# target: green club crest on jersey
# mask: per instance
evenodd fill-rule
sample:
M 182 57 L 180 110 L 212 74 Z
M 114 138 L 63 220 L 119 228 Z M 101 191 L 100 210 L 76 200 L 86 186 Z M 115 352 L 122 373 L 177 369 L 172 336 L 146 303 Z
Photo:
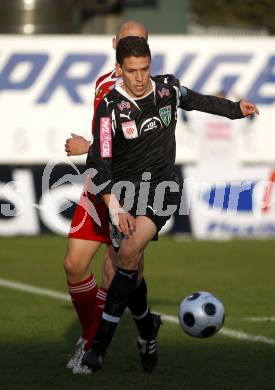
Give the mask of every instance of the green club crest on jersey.
M 159 109 L 159 112 L 161 119 L 165 126 L 168 126 L 170 124 L 171 118 L 171 105 L 167 106 L 166 106 Z

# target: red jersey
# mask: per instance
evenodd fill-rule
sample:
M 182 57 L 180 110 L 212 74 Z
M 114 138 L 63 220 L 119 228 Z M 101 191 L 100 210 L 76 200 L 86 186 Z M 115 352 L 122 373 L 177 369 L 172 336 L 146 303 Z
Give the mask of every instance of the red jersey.
M 111 243 L 109 230 L 108 211 L 104 203 L 98 201 L 94 195 L 88 193 L 89 202 L 92 202 L 96 210 L 98 216 L 101 222 L 101 226 L 99 226 L 87 211 L 89 208 L 89 203 L 87 203 L 87 195 L 85 189 L 76 208 L 72 219 L 69 237 L 77 239 L 96 241 L 110 245 Z M 113 89 L 116 81 L 115 70 L 114 70 L 98 78 L 96 82 L 94 105 L 94 112 L 92 122 L 92 134 L 93 132 L 95 114 L 99 105 L 109 91 Z
M 116 73 L 115 68 L 114 70 L 98 78 L 96 82 L 95 94 L 94 103 L 94 110 L 92 122 L 92 134 L 94 131 L 94 120 L 96 111 L 99 105 L 104 98 L 107 94 L 109 92 L 113 89 L 117 78 L 115 74 Z

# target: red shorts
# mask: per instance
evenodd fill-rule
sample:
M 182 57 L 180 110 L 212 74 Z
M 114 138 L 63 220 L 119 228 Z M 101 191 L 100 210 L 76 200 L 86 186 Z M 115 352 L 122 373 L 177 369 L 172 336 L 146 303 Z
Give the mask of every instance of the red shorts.
M 84 191 L 81 196 L 80 200 L 76 208 L 72 219 L 70 231 L 68 237 L 71 238 L 75 238 L 85 240 L 98 241 L 110 245 L 111 243 L 109 229 L 109 217 L 107 208 L 104 203 L 99 201 L 94 195 L 90 194 L 87 197 L 87 192 Z

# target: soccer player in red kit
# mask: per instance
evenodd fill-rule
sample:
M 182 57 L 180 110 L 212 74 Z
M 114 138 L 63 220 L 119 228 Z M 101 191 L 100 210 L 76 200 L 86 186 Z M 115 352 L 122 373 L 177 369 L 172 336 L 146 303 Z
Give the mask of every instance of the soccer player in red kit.
M 68 290 L 82 327 L 82 334 L 77 343 L 73 354 L 67 365 L 76 374 L 88 374 L 92 371 L 81 365 L 82 355 L 90 346 L 99 326 L 106 299 L 107 290 L 116 271 L 115 262 L 115 253 L 110 240 L 108 216 L 108 211 L 104 203 L 99 203 L 95 196 L 88 192 L 85 186 L 79 202 L 74 213 L 68 238 L 68 245 L 64 265 L 67 277 Z M 146 328 L 152 328 L 152 322 L 156 322 L 156 327 L 159 327 L 160 321 L 159 316 L 150 313 L 147 304 L 146 296 L 147 288 L 143 277 L 138 288 L 140 294 L 133 298 L 133 306 L 128 304 L 142 337 L 146 339 Z M 94 119 L 97 108 L 106 95 L 113 88 L 117 77 L 115 69 L 97 79 L 94 102 L 94 114 L 92 124 L 93 130 Z M 127 36 L 139 36 L 148 39 L 148 33 L 146 29 L 140 22 L 128 21 L 121 26 L 117 34 L 113 39 L 113 46 L 115 50 L 117 41 Z M 89 270 L 90 265 L 102 242 L 108 246 L 105 252 L 101 287 L 98 288 L 94 277 Z M 71 138 L 66 140 L 65 149 L 68 156 L 84 154 L 88 152 L 91 142 L 73 133 Z M 101 223 L 100 227 L 88 211 L 90 201 L 94 206 Z

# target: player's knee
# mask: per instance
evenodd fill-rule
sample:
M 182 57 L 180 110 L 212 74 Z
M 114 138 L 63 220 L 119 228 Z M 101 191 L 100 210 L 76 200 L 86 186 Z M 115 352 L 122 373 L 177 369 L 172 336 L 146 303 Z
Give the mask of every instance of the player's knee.
M 123 246 L 121 246 L 119 253 L 119 266 L 126 268 L 133 269 L 137 268 L 139 263 L 140 255 L 139 251 L 133 246 L 127 245 Z
M 64 263 L 64 269 L 67 275 L 74 273 L 75 267 L 75 265 L 70 256 L 67 255 L 65 258 Z
M 68 254 L 67 254 L 64 261 L 64 267 L 65 271 L 68 276 L 77 276 L 82 274 L 85 273 L 86 269 L 72 256 Z

